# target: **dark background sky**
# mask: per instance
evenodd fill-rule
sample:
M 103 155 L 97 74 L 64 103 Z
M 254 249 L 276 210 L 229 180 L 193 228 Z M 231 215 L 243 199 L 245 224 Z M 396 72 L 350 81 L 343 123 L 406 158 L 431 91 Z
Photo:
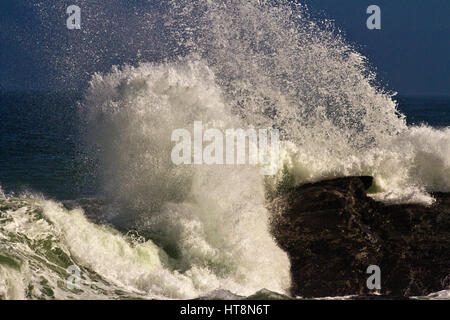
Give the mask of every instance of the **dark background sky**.
M 379 78 L 386 87 L 403 95 L 427 95 L 450 96 L 450 0 L 299 0 L 307 4 L 313 17 L 332 19 L 337 27 L 344 32 L 346 38 L 368 57 L 371 64 L 376 70 Z M 68 31 L 64 28 L 66 16 L 64 9 L 67 5 L 74 4 L 85 6 L 95 2 L 98 7 L 99 0 L 39 1 L 45 3 L 51 3 L 52 18 L 49 23 L 45 23 L 45 6 L 36 7 L 37 0 L 1 0 L 0 6 L 0 84 L 3 90 L 54 90 L 71 86 L 56 78 L 54 64 L 62 63 L 51 58 L 60 48 L 57 43 L 69 41 Z M 367 30 L 366 25 L 367 16 L 366 8 L 373 3 L 381 7 L 381 30 Z M 149 6 L 148 1 L 140 0 L 132 0 L 137 4 Z M 56 22 L 61 27 L 50 29 L 49 25 Z M 112 27 L 105 22 L 106 29 Z M 130 9 L 123 5 L 123 10 Z M 66 72 L 76 72 L 74 69 Z M 71 59 L 69 54 L 66 59 Z M 54 12 L 58 12 L 55 18 Z M 114 0 L 104 0 L 110 2 Z
M 388 88 L 405 95 L 435 95 L 450 96 L 450 0 L 306 0 L 313 14 L 333 19 L 337 27 L 344 31 L 347 39 L 358 46 L 360 52 L 367 56 L 372 65 L 376 68 L 378 76 Z M 381 30 L 369 30 L 366 26 L 367 17 L 366 10 L 368 5 L 377 4 L 381 10 Z

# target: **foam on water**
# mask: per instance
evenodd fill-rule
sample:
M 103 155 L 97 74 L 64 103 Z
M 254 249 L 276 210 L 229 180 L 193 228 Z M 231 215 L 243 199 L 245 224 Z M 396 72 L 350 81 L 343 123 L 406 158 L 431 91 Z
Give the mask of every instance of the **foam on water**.
M 193 236 L 188 234 L 183 240 L 191 255 L 188 270 L 176 271 L 176 263 L 169 258 L 166 253 L 151 242 L 125 236 L 111 228 L 94 224 L 88 221 L 81 209 L 67 210 L 55 202 L 39 199 L 10 198 L 0 203 L 2 207 L 0 219 L 1 232 L 0 255 L 0 297 L 10 299 L 35 298 L 69 298 L 75 295 L 79 298 L 193 298 L 220 289 L 248 296 L 264 286 L 281 293 L 288 284 L 287 274 L 278 278 L 274 276 L 282 271 L 271 268 L 282 267 L 282 263 L 287 263 L 287 259 L 282 252 L 269 254 L 271 243 L 264 243 L 264 234 L 250 243 L 244 239 L 242 244 L 228 243 L 228 253 L 215 250 L 198 234 Z M 70 290 L 67 285 L 67 281 L 71 275 L 66 269 L 73 264 L 79 266 L 82 277 L 80 290 Z M 189 229 L 190 221 L 181 220 L 179 223 Z M 251 248 L 256 242 L 265 247 L 259 249 Z M 241 246 L 241 252 L 236 253 L 237 249 L 232 247 Z M 256 269 L 253 261 L 257 261 L 260 270 Z M 246 253 L 251 259 L 238 255 Z M 216 235 L 216 241 L 221 241 L 221 237 Z M 257 257 L 258 252 L 266 257 Z

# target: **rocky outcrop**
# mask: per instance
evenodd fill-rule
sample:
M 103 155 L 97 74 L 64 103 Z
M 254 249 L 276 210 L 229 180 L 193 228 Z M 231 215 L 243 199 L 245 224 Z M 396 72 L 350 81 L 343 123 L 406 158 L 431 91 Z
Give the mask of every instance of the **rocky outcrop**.
M 405 296 L 426 295 L 450 287 L 450 194 L 438 193 L 434 195 L 437 200 L 431 207 L 416 204 L 388 205 L 376 201 L 366 195 L 366 191 L 372 183 L 372 177 L 348 177 L 299 186 L 288 190 L 271 201 L 269 207 L 273 213 L 272 232 L 280 246 L 287 252 L 290 258 L 292 281 L 291 294 L 295 296 L 313 297 L 373 294 L 367 287 L 366 282 L 370 274 L 365 273 L 369 265 L 378 265 L 381 270 L 381 294 L 395 296 Z

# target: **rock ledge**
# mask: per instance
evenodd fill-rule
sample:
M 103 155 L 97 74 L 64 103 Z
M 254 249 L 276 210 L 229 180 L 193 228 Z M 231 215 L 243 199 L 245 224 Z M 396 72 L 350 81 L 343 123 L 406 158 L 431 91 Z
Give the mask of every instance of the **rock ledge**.
M 450 289 L 450 193 L 435 193 L 436 203 L 429 207 L 417 204 L 389 205 L 378 202 L 367 196 L 366 191 L 372 184 L 372 177 L 347 177 L 299 186 L 291 189 L 273 199 L 268 207 L 273 213 L 272 232 L 280 246 L 288 253 L 291 263 L 292 286 L 291 291 L 292 296 L 316 297 L 354 295 L 362 295 L 374 293 L 367 288 L 366 282 L 370 274 L 365 273 L 369 265 L 378 265 L 381 270 L 381 294 L 393 296 L 410 296 L 425 295 L 441 290 Z

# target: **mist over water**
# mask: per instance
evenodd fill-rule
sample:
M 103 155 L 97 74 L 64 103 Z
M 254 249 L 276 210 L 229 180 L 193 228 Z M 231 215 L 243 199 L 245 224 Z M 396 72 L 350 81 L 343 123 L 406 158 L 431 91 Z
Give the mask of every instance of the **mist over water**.
M 353 49 L 329 22 L 310 19 L 306 8 L 284 1 L 172 1 L 159 5 L 159 13 L 132 10 L 137 37 L 125 25 L 115 31 L 119 43 L 105 44 L 104 57 L 96 49 L 98 35 L 102 22 L 81 33 L 85 39 L 93 38 L 81 45 L 87 57 L 110 60 L 111 46 L 130 44 L 129 52 L 136 50 L 136 55 L 107 72 L 98 72 L 91 77 L 79 110 L 86 151 L 97 162 L 96 173 L 100 176 L 101 193 L 110 203 L 101 212 L 102 220 L 137 230 L 148 239 L 138 241 L 87 221 L 81 209 L 68 211 L 59 204 L 43 199 L 4 199 L 6 231 L 0 249 L 12 253 L 13 246 L 20 253 L 13 258 L 24 262 L 19 270 L 0 267 L 0 271 L 16 278 L 23 271 L 35 276 L 40 262 L 31 257 L 35 254 L 47 256 L 47 250 L 14 243 L 13 230 L 21 230 L 30 237 L 43 237 L 26 228 L 24 224 L 37 224 L 36 228 L 48 236 L 47 240 L 67 255 L 67 259 L 51 261 L 64 270 L 70 263 L 81 265 L 95 282 L 106 284 L 107 288 L 121 288 L 130 294 L 148 297 L 194 298 L 218 289 L 228 290 L 236 294 L 249 295 L 263 288 L 285 294 L 290 286 L 288 257 L 276 244 L 269 230 L 269 213 L 265 207 L 265 195 L 281 181 L 282 173 L 265 180 L 256 166 L 186 165 L 176 166 L 171 161 L 171 131 L 182 128 L 192 131 L 194 121 L 202 121 L 204 128 L 231 128 L 280 129 L 282 142 L 279 168 L 285 167 L 297 184 L 345 175 L 372 175 L 376 180 L 371 196 L 384 201 L 432 203 L 431 191 L 450 191 L 450 128 L 436 129 L 427 126 L 408 127 L 390 93 L 380 87 L 365 58 Z M 27 280 L 17 280 L 15 287 L 0 283 L 0 295 L 24 296 Z M 70 64 L 82 63 L 79 73 L 96 65 L 76 55 Z M 44 274 L 54 288 L 63 275 L 51 270 Z M 98 297 L 103 293 L 86 287 L 86 297 Z M 106 14 L 121 4 L 106 4 L 101 14 Z M 62 289 L 54 292 L 58 297 L 70 294 Z M 146 14 L 155 18 L 155 24 L 150 27 Z M 151 30 L 147 42 L 141 30 Z

